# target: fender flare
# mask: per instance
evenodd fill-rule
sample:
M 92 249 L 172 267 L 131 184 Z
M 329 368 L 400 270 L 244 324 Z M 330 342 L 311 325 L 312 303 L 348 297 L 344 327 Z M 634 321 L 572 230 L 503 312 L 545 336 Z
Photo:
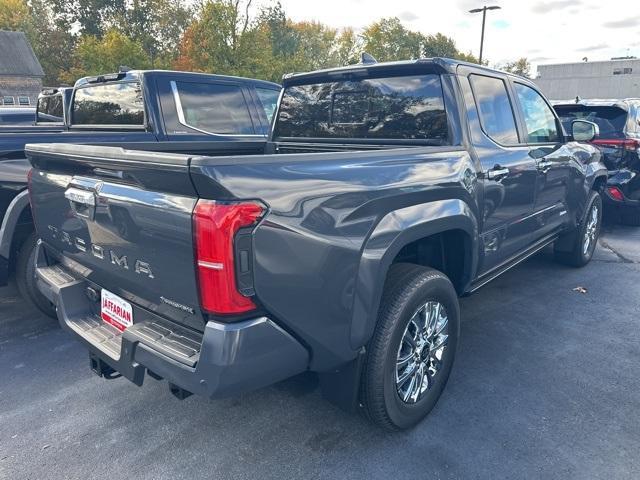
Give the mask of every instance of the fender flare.
M 12 243 L 16 227 L 21 215 L 29 205 L 29 200 L 28 191 L 25 189 L 18 194 L 10 203 L 4 216 L 0 230 L 0 255 L 6 259 L 10 259 Z
M 461 199 L 449 199 L 415 205 L 390 212 L 382 218 L 366 241 L 362 253 L 355 284 L 353 316 L 351 321 L 350 338 L 351 347 L 356 350 L 365 345 L 373 333 L 375 326 L 385 280 L 392 262 L 403 247 L 422 238 L 452 230 L 463 230 L 471 240 L 465 261 L 465 284 L 469 284 L 478 265 L 478 227 L 476 217 L 470 207 Z

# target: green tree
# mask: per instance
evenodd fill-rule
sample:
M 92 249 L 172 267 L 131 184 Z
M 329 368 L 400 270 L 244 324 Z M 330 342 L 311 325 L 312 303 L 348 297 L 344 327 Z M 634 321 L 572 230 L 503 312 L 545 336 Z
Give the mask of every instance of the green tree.
M 111 72 L 116 72 L 120 66 L 125 65 L 131 68 L 140 69 L 150 68 L 149 58 L 141 44 L 132 39 L 115 29 L 111 29 L 106 32 L 102 38 L 90 35 L 83 35 L 79 41 L 75 50 L 73 67 L 63 74 L 63 78 L 71 83 L 83 76 L 94 75 Z
M 522 76 L 530 79 L 531 73 L 531 67 L 530 63 L 526 57 L 523 57 L 519 59 L 502 65 L 498 65 L 497 68 L 501 69 L 507 72 Z
M 435 35 L 429 35 L 425 37 L 422 46 L 422 52 L 425 57 L 437 57 L 456 58 L 459 52 L 453 39 L 437 32 Z
M 422 46 L 425 40 L 424 36 L 418 32 L 414 32 L 404 27 L 398 18 L 394 17 L 392 18 L 384 18 L 366 27 L 361 35 L 363 43 L 363 49 L 372 55 L 379 61 L 388 61 L 414 59 L 422 57 Z
M 193 19 L 193 11 L 183 0 L 132 0 L 124 12 L 116 16 L 113 23 L 115 28 L 126 34 L 141 45 L 150 58 L 151 67 L 169 67 L 177 55 L 180 38 Z
M 363 51 L 362 39 L 355 33 L 353 29 L 349 28 L 339 33 L 336 39 L 336 43 L 334 47 L 337 66 L 341 66 L 353 64 L 358 62 L 360 53 Z

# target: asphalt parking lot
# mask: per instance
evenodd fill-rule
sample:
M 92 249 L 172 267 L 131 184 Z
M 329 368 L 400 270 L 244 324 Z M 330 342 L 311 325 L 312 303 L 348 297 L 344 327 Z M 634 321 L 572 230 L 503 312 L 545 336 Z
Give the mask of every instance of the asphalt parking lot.
M 462 303 L 463 326 L 459 354 L 449 385 L 432 414 L 418 427 L 406 433 L 385 434 L 362 419 L 342 412 L 321 399 L 314 375 L 304 375 L 239 398 L 215 401 L 194 397 L 180 402 L 170 395 L 166 383 L 148 378 L 141 389 L 122 379 L 105 381 L 90 373 L 86 351 L 52 321 L 27 308 L 11 287 L 0 289 L 0 479 L 197 478 L 341 478 L 487 478 L 638 479 L 640 473 L 640 229 L 608 226 L 592 264 L 579 271 L 555 264 L 547 251 L 519 266 Z M 584 286 L 586 294 L 573 290 Z

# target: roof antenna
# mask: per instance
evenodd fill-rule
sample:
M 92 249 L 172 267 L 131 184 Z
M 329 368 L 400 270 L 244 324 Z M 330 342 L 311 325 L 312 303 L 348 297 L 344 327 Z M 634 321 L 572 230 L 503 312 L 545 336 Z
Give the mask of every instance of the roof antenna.
M 365 65 L 372 64 L 376 64 L 377 60 L 370 54 L 362 51 L 361 55 L 361 59 L 360 63 Z
M 125 65 L 120 65 L 119 68 L 118 72 L 121 73 L 125 73 L 130 71 L 131 69 L 131 68 Z
M 579 96 L 576 96 L 575 101 L 576 104 L 580 102 L 581 100 Z

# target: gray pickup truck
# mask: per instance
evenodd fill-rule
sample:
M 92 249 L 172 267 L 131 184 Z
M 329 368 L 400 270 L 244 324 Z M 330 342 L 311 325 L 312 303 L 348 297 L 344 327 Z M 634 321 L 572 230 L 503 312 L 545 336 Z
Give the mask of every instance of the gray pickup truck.
M 553 109 L 528 79 L 444 58 L 392 63 L 366 63 L 348 67 L 286 76 L 270 137 L 262 155 L 230 155 L 229 148 L 206 156 L 136 151 L 104 146 L 29 145 L 26 150 L 32 165 L 30 192 L 40 242 L 36 255 L 37 285 L 56 307 L 60 323 L 87 346 L 93 371 L 107 377 L 117 372 L 140 386 L 146 375 L 167 380 L 172 392 L 181 399 L 192 393 L 216 398 L 256 389 L 308 370 L 318 372 L 324 396 L 346 408 L 361 409 L 376 423 L 388 429 L 408 428 L 423 418 L 437 402 L 452 368 L 460 327 L 458 297 L 473 291 L 551 243 L 559 260 L 580 267 L 590 261 L 600 231 L 602 202 L 599 192 L 608 176 L 597 149 L 587 143 L 598 133 L 591 122 L 575 121 L 567 137 Z

